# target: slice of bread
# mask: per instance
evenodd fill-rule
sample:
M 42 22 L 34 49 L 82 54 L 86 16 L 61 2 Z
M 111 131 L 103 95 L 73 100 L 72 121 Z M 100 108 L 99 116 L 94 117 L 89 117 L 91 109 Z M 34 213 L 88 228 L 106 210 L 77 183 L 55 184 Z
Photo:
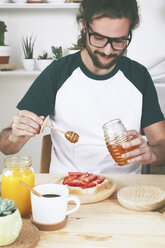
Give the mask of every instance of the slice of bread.
M 96 186 L 90 188 L 86 188 L 84 189 L 80 187 L 76 187 L 70 186 L 67 185 L 70 194 L 81 195 L 85 195 L 94 194 L 107 189 L 110 189 L 111 185 L 110 180 L 109 178 L 105 178 L 105 179 L 101 184 L 97 184 Z M 63 181 L 62 179 L 61 184 Z
M 62 178 L 61 182 L 60 183 L 67 186 L 70 194 L 81 195 L 93 195 L 100 192 L 100 193 L 111 188 L 111 184 L 112 184 L 109 178 L 104 176 L 86 172 L 68 172 L 68 175 Z

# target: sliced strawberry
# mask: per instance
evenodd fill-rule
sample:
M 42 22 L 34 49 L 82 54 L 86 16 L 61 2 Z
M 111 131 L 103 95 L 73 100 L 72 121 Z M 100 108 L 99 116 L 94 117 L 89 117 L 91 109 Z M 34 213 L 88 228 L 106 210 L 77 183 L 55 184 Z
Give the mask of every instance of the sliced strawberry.
M 78 179 L 75 179 L 67 183 L 68 186 L 77 187 L 81 187 L 85 185 L 86 185 L 86 183 Z
M 66 184 L 76 178 L 78 176 L 66 176 L 64 179 L 62 184 Z
M 96 176 L 98 177 L 95 179 L 95 182 L 98 184 L 102 184 L 100 183 L 104 182 L 105 178 L 100 176 Z
M 97 176 L 91 173 L 92 174 L 90 174 L 86 177 L 81 177 L 82 180 L 87 182 L 91 182 L 95 180 L 97 177 Z
M 87 172 L 83 173 L 82 172 L 81 179 L 83 179 L 89 176 L 89 173 Z
M 68 175 L 71 176 L 80 176 L 84 173 L 80 172 L 68 172 Z
M 91 188 L 96 186 L 96 183 L 94 182 L 90 182 L 85 185 L 81 187 L 84 189 L 87 188 Z
M 95 187 L 95 186 L 104 182 L 105 178 L 102 176 L 98 176 L 94 174 L 86 172 L 85 173 L 79 172 L 68 172 L 68 175 L 70 176 L 66 176 L 63 181 L 63 184 L 67 184 L 69 186 L 76 187 L 80 187 L 84 189 L 87 188 Z

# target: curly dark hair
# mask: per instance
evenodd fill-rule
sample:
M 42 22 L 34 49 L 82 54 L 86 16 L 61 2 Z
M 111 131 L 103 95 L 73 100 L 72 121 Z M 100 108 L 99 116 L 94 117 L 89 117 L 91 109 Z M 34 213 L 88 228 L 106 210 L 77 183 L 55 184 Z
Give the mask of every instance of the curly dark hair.
M 137 2 L 136 0 L 83 0 L 80 5 L 79 11 L 77 15 L 77 22 L 81 22 L 83 20 L 87 23 L 93 22 L 92 21 L 95 16 L 98 20 L 98 18 L 107 17 L 114 19 L 119 18 L 128 18 L 130 21 L 130 30 L 132 30 L 136 28 L 139 24 L 139 18 Z M 78 44 L 85 47 L 85 33 L 81 32 L 78 42 Z

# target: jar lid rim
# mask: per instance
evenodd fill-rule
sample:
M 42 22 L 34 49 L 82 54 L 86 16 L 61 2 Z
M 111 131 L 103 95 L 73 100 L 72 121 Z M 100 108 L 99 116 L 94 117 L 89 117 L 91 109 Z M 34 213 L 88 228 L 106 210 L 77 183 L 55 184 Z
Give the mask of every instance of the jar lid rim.
M 24 155 L 11 155 L 7 156 L 4 160 L 4 167 L 11 168 L 17 168 L 28 167 L 32 165 L 32 161 L 30 156 Z
M 118 122 L 121 122 L 121 119 L 120 118 L 116 118 L 114 119 L 113 119 L 105 123 L 102 127 L 103 128 L 109 125 L 114 124 Z

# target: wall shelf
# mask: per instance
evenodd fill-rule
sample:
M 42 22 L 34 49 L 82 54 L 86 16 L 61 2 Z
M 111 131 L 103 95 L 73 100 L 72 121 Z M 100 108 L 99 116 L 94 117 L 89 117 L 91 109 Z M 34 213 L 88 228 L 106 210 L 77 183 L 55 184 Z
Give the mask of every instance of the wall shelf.
M 69 3 L 57 4 L 53 3 L 55 4 L 50 3 L 34 4 L 24 3 L 26 4 L 19 4 L 10 3 L 6 4 L 0 4 L 0 9 L 57 9 L 55 8 L 60 9 L 77 9 L 79 7 L 79 3 Z
M 26 71 L 23 69 L 17 69 L 19 70 L 5 71 L 0 71 L 0 77 L 3 76 L 3 77 L 6 76 L 26 76 L 24 77 L 31 76 L 37 76 L 42 72 L 38 70 L 30 71 Z M 165 85 L 165 82 L 157 83 L 159 82 L 154 82 L 154 85 L 157 87 L 163 87 L 164 89 Z
M 30 71 L 26 71 L 22 69 L 18 69 L 20 70 L 6 71 L 0 71 L 0 77 L 3 76 L 25 76 L 25 77 L 28 76 L 37 76 L 42 72 L 38 70 Z

